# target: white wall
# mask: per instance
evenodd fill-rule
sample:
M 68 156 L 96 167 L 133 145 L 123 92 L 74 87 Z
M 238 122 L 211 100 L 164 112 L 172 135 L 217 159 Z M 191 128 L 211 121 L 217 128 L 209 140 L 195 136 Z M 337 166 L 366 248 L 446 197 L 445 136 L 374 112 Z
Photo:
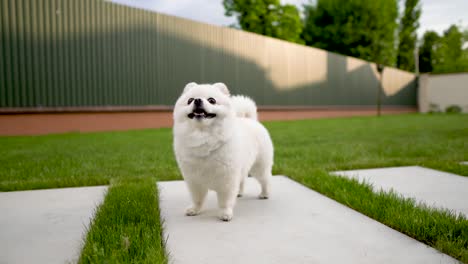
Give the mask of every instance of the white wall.
M 419 83 L 418 101 L 419 105 L 419 111 L 424 113 L 430 111 L 430 104 L 436 104 L 440 110 L 444 111 L 448 106 L 455 105 L 460 106 L 463 112 L 468 113 L 468 73 L 458 73 L 456 74 L 440 74 L 434 75 L 424 74 L 420 76 Z

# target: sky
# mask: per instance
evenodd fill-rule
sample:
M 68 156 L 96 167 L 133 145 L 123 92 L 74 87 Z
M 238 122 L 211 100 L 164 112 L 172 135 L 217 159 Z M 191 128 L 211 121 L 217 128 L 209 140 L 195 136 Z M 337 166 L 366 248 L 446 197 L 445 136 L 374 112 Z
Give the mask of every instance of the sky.
M 228 26 L 236 22 L 234 17 L 226 17 L 224 14 L 224 8 L 221 0 L 125 0 L 110 0 L 113 2 L 163 13 L 219 26 Z M 468 0 L 420 0 L 422 7 L 422 14 L 420 20 L 420 27 L 418 31 L 419 38 L 428 30 L 433 30 L 441 34 L 452 24 L 460 25 L 464 28 L 468 28 Z M 286 3 L 293 4 L 299 7 L 313 0 L 281 0 L 281 3 Z M 399 0 L 399 7 L 401 13 L 404 9 L 404 0 Z

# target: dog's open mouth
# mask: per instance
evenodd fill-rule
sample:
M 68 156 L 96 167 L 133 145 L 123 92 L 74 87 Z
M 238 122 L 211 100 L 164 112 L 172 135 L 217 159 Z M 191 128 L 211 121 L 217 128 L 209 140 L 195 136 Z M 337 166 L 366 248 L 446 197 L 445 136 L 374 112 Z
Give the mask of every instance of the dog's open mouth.
M 208 118 L 212 118 L 216 117 L 216 114 L 212 113 L 208 113 L 202 108 L 197 108 L 193 110 L 193 112 L 188 114 L 188 117 L 191 119 L 195 118 L 198 119 Z

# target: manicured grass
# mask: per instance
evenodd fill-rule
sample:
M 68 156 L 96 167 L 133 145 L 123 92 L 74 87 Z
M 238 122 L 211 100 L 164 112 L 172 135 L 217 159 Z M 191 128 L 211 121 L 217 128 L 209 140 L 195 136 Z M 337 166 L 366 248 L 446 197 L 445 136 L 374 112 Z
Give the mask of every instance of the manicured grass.
M 404 115 L 402 116 L 385 116 L 381 118 L 369 117 L 337 119 L 310 120 L 287 122 L 271 122 L 267 126 L 273 136 L 275 147 L 275 171 L 293 177 L 294 173 L 288 173 L 298 166 L 304 171 L 323 169 L 329 171 L 338 170 L 413 165 L 418 165 L 455 173 L 468 177 L 468 166 L 459 164 L 460 161 L 468 160 L 468 115 Z
M 464 217 L 419 206 L 410 200 L 386 193 L 374 193 L 369 186 L 344 178 L 328 175 L 329 171 L 351 169 L 411 165 L 420 165 L 468 176 L 468 166 L 457 164 L 463 160 L 468 160 L 468 115 L 405 115 L 397 116 L 345 118 L 266 123 L 275 144 L 275 174 L 284 174 L 342 203 L 463 261 L 468 263 L 468 220 Z M 150 262 L 166 262 L 165 255 L 147 246 L 151 244 L 162 245 L 160 236 L 150 243 L 145 239 L 140 240 L 140 234 L 154 225 L 153 233 L 161 234 L 157 214 L 157 201 L 141 190 L 149 191 L 155 180 L 181 179 L 172 152 L 172 135 L 169 129 L 108 133 L 70 134 L 30 137 L 0 137 L 0 190 L 7 191 L 11 190 L 106 184 L 113 183 L 103 206 L 99 209 L 90 233 L 82 257 L 82 261 L 102 262 L 105 258 L 130 263 L 141 262 L 146 259 Z M 126 201 L 127 197 L 136 204 L 149 206 L 149 211 L 134 208 L 116 209 Z M 142 244 L 140 250 L 124 250 L 125 236 Z M 121 220 L 134 214 L 138 217 L 151 216 L 156 223 L 146 220 L 140 223 Z
M 335 170 L 408 165 L 419 165 L 456 173 L 462 175 L 468 175 L 468 166 L 458 164 L 462 160 L 468 160 L 468 115 L 406 115 L 404 116 L 385 116 L 381 118 L 367 117 L 356 118 L 311 120 L 267 123 L 275 145 L 275 173 L 283 173 L 293 178 L 289 170 L 299 165 L 306 165 L 305 171 L 313 169 Z M 108 184 L 111 178 L 128 178 L 156 177 L 160 180 L 170 180 L 181 179 L 172 151 L 172 135 L 170 129 L 81 134 L 77 133 L 29 137 L 0 137 L 0 191 L 5 191 Z
M 24 137 L 0 137 L 0 191 L 5 191 L 65 187 L 109 184 L 111 179 L 119 179 L 156 177 L 160 180 L 172 180 L 181 178 L 172 151 L 172 135 L 169 129 L 121 132 L 94 133 L 84 134 L 74 133 L 55 135 Z
M 157 190 L 155 180 L 151 178 L 144 179 L 120 181 L 112 185 L 109 190 L 104 202 L 98 209 L 93 223 L 87 235 L 86 242 L 81 255 L 79 263 L 167 263 L 167 258 L 163 242 L 162 231 L 159 214 Z

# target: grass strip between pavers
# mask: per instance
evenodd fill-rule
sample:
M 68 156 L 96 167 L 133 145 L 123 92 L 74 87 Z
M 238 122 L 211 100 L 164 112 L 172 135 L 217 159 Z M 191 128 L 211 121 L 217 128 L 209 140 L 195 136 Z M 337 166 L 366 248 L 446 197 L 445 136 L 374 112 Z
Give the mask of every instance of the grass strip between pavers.
M 325 171 L 318 170 L 312 171 L 302 170 L 297 167 L 294 171 L 290 171 L 292 178 L 308 187 L 321 193 L 382 223 L 388 226 L 420 241 L 463 262 L 468 263 L 468 221 L 465 216 L 461 214 L 457 215 L 449 211 L 436 209 L 429 207 L 417 202 L 413 199 L 406 198 L 394 192 L 374 192 L 371 185 L 366 183 L 360 183 L 355 179 L 350 179 L 331 175 Z
M 458 163 L 468 159 L 468 115 L 413 115 L 324 119 L 265 123 L 275 144 L 275 159 L 274 174 L 283 174 L 333 199 L 462 261 L 468 263 L 468 220 L 464 217 L 426 207 L 392 193 L 374 193 L 369 186 L 350 179 L 329 175 L 330 171 L 398 166 L 417 165 L 468 176 L 468 166 Z M 181 180 L 172 150 L 172 137 L 170 129 L 133 131 L 80 134 L 76 133 L 31 137 L 0 137 L 0 191 L 95 185 L 112 183 L 104 204 L 100 206 L 87 238 L 81 259 L 81 263 L 158 263 L 167 261 L 164 251 L 155 180 Z
M 151 178 L 134 180 L 119 181 L 111 185 L 106 196 L 103 204 L 99 206 L 86 238 L 84 247 L 82 251 L 79 263 L 167 263 L 167 256 L 165 250 L 159 213 L 157 188 L 155 179 Z

